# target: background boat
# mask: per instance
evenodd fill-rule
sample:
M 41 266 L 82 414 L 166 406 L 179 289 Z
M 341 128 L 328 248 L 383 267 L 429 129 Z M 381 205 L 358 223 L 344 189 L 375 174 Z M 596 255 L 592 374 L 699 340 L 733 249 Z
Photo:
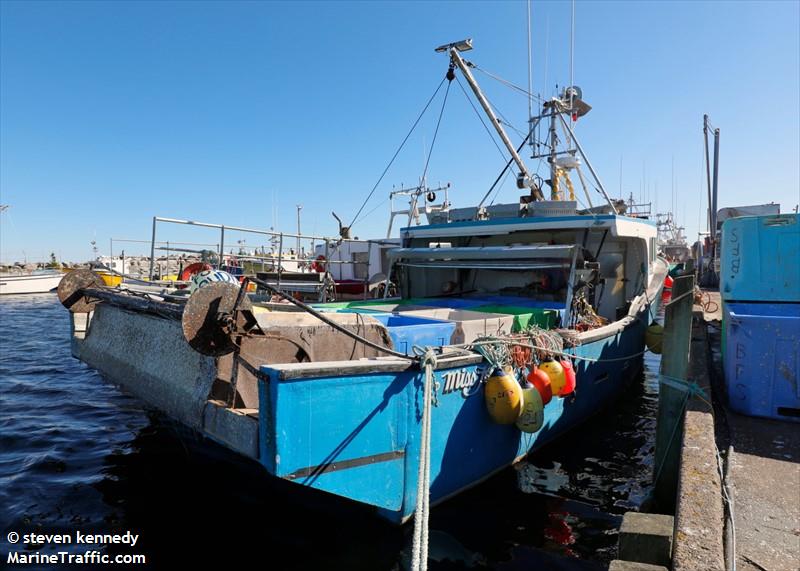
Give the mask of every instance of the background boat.
M 53 271 L 43 271 L 20 274 L 4 274 L 0 275 L 0 295 L 43 293 L 49 292 L 57 288 L 64 274 L 55 270 Z

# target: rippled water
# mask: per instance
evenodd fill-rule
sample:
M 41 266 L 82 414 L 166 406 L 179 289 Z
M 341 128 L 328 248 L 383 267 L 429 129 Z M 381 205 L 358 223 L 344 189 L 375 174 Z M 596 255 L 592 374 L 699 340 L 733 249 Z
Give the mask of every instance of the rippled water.
M 247 563 L 270 569 L 342 569 L 391 570 L 408 567 L 411 526 L 398 529 L 319 493 L 297 498 L 291 485 L 266 477 L 259 467 L 181 428 L 130 397 L 70 355 L 68 315 L 53 295 L 33 296 L 3 296 L 0 304 L 0 569 L 6 564 L 7 532 L 132 532 L 142 534 L 137 548 L 117 547 L 108 551 L 145 553 L 149 568 L 170 568 L 175 565 Z M 522 464 L 503 471 L 482 484 L 431 510 L 431 569 L 603 569 L 614 556 L 622 513 L 642 507 L 651 489 L 658 360 L 646 358 L 644 379 L 635 379 L 622 400 Z M 33 547 L 31 551 L 54 552 L 55 546 Z

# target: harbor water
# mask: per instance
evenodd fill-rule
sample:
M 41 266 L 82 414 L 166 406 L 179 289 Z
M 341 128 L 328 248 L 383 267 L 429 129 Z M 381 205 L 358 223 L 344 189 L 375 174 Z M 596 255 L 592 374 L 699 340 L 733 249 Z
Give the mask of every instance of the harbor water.
M 135 548 L 119 544 L 104 548 L 107 553 L 140 553 L 146 555 L 147 568 L 168 568 L 176 565 L 252 563 L 267 569 L 335 569 L 398 570 L 407 568 L 410 558 L 411 524 L 398 529 L 354 506 L 317 492 L 297 494 L 298 486 L 270 479 L 260 467 L 180 427 L 129 396 L 70 355 L 68 314 L 53 294 L 7 297 L 0 301 L 0 536 L 1 569 L 6 563 L 8 532 L 69 533 L 137 533 L 141 537 Z M 470 490 L 432 509 L 430 522 L 430 569 L 604 569 L 616 554 L 617 532 L 624 512 L 642 509 L 650 496 L 653 465 L 658 359 L 647 353 L 643 376 L 631 380 L 630 387 L 616 404 L 519 465 L 504 470 Z M 28 546 L 29 550 L 47 553 L 86 547 L 82 546 Z

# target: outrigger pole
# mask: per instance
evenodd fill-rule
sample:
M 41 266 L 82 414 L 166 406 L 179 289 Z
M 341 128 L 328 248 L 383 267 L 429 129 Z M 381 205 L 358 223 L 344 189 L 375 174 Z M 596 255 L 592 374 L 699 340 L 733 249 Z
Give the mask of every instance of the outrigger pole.
M 517 185 L 519 189 L 529 188 L 535 200 L 543 200 L 544 196 L 527 169 L 524 163 L 505 132 L 500 122 L 470 71 L 468 66 L 461 56 L 459 52 L 472 49 L 472 43 L 471 38 L 463 41 L 444 45 L 436 48 L 437 52 L 447 51 L 453 63 L 460 69 L 475 95 L 516 164 L 520 172 L 517 179 Z
M 617 213 L 617 209 L 584 152 L 573 131 L 562 115 L 567 112 L 577 117 L 584 115 L 592 108 L 582 101 L 579 88 L 569 87 L 562 99 L 554 98 L 544 104 L 546 112 L 530 120 L 530 130 L 531 136 L 542 118 L 550 116 L 550 137 L 548 159 L 550 164 L 552 185 L 554 186 L 560 167 L 556 160 L 557 155 L 579 153 L 585 162 L 596 184 L 597 189 L 607 202 L 613 213 Z M 518 189 L 529 188 L 533 198 L 538 201 L 545 200 L 542 190 L 531 175 L 518 152 L 514 147 L 470 70 L 470 65 L 459 54 L 472 49 L 472 39 L 438 46 L 435 51 L 448 53 L 452 64 L 460 69 L 475 95 L 520 171 L 517 180 Z M 556 149 L 558 139 L 556 126 L 559 119 L 565 132 L 574 144 L 576 148 L 559 153 Z M 578 173 L 591 207 L 591 201 L 578 165 L 573 166 Z

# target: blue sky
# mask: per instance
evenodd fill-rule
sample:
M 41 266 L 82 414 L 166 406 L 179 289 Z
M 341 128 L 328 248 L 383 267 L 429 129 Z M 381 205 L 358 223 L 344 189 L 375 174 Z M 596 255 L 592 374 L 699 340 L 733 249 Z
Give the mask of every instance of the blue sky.
M 527 83 L 525 2 L 15 2 L 0 0 L 0 202 L 12 206 L 2 217 L 0 260 L 45 259 L 52 250 L 65 261 L 91 258 L 90 240 L 96 239 L 101 253 L 107 253 L 110 238 L 149 239 L 152 215 L 294 231 L 296 203 L 303 204 L 302 230 L 330 236 L 337 232 L 331 209 L 349 222 L 446 71 L 448 58 L 432 51 L 437 45 L 471 36 L 476 48 L 465 56 L 479 66 L 522 86 Z M 623 193 L 656 201 L 660 212 L 675 204 L 676 216 L 694 238 L 705 201 L 702 155 L 702 115 L 707 112 L 721 132 L 720 206 L 777 201 L 786 212 L 800 202 L 800 12 L 799 2 L 577 2 L 574 76 L 594 110 L 577 124 L 581 141 L 608 190 L 619 195 L 621 159 Z M 451 182 L 456 206 L 476 204 L 505 164 L 457 84 L 453 83 L 429 167 L 428 183 Z M 569 81 L 570 2 L 533 2 L 534 90 L 549 95 Z M 364 211 L 370 213 L 353 228 L 358 237 L 383 236 L 388 218 L 387 196 L 393 185 L 418 183 L 442 101 L 440 94 Z M 493 104 L 520 130 L 528 119 L 526 99 L 484 75 L 476 75 Z M 159 237 L 175 241 L 215 243 L 217 235 L 204 229 L 165 227 Z M 515 201 L 518 193 L 509 179 L 497 200 Z M 145 250 L 129 243 L 127 253 Z

